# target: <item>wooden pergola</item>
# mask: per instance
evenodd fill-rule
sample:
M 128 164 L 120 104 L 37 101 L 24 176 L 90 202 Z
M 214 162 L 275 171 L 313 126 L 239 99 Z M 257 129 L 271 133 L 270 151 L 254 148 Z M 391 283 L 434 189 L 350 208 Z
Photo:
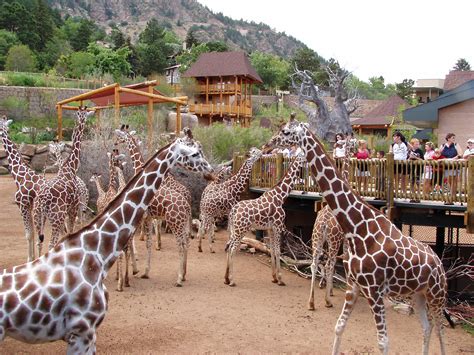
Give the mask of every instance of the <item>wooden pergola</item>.
M 157 84 L 156 80 L 139 83 L 125 86 L 121 86 L 117 83 L 109 85 L 60 101 L 55 105 L 58 113 L 58 125 L 57 132 L 59 140 L 62 140 L 62 116 L 63 110 L 78 110 L 78 106 L 71 106 L 70 103 L 74 102 L 78 102 L 81 107 L 85 101 L 90 100 L 96 105 L 87 109 L 96 112 L 98 122 L 100 122 L 100 110 L 114 108 L 115 112 L 114 118 L 114 122 L 118 127 L 120 118 L 120 108 L 125 107 L 143 105 L 148 105 L 147 117 L 148 135 L 149 143 L 153 135 L 152 123 L 153 125 L 153 105 L 157 103 L 176 103 L 176 135 L 181 131 L 181 113 L 180 111 L 181 105 L 187 105 L 188 96 L 172 97 L 167 97 L 154 88 Z

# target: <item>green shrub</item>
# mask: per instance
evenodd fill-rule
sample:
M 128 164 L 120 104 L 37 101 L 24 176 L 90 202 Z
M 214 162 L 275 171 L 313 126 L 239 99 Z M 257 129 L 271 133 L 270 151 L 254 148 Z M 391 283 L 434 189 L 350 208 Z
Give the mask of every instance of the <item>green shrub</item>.
M 12 119 L 17 119 L 24 118 L 28 112 L 29 104 L 27 100 L 13 96 L 9 96 L 5 98 L 0 102 L 1 105 L 6 111 L 7 116 Z
M 193 136 L 202 143 L 205 154 L 208 159 L 214 163 L 219 163 L 232 159 L 234 153 L 245 153 L 252 147 L 257 147 L 259 148 L 271 138 L 272 134 L 269 129 L 258 127 L 243 128 L 239 126 L 231 127 L 221 124 L 215 124 L 211 126 L 201 126 L 193 129 Z

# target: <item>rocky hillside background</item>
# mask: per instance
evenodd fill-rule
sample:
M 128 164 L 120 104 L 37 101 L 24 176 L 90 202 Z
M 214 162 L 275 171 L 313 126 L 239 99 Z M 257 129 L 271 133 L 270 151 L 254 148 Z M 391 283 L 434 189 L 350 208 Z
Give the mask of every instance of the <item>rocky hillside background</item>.
M 251 52 L 256 50 L 277 55 L 286 58 L 291 57 L 297 49 L 305 47 L 302 42 L 281 32 L 277 32 L 265 24 L 232 19 L 220 13 L 214 13 L 207 7 L 194 0 L 48 0 L 51 6 L 60 10 L 61 13 L 89 18 L 105 28 L 108 33 L 112 24 L 116 25 L 135 41 L 150 19 L 155 18 L 166 27 L 171 29 L 184 41 L 190 29 L 200 42 L 217 41 L 225 41 L 231 49 L 239 49 Z

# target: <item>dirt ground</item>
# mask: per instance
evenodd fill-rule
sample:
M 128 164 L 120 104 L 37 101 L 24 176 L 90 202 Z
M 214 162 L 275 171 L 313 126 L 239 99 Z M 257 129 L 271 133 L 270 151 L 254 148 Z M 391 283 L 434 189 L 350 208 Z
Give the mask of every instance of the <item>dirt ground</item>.
M 223 230 L 217 234 L 215 254 L 210 254 L 205 247 L 204 253 L 198 253 L 196 241 L 192 241 L 188 261 L 188 280 L 182 288 L 173 287 L 178 267 L 177 250 L 172 235 L 164 235 L 162 251 L 153 251 L 151 279 L 132 278 L 131 287 L 120 293 L 115 291 L 114 267 L 106 283 L 110 293 L 109 311 L 98 332 L 97 349 L 100 354 L 202 353 L 308 353 L 327 354 L 331 352 L 335 324 L 343 303 L 343 291 L 336 289 L 334 299 L 335 308 L 325 309 L 322 290 L 316 289 L 316 312 L 306 310 L 310 282 L 284 270 L 283 278 L 288 286 L 282 288 L 271 283 L 271 270 L 267 265 L 269 257 L 239 252 L 235 259 L 236 287 L 230 288 L 223 283 L 226 260 L 224 250 L 227 233 Z M 26 259 L 27 248 L 20 215 L 13 201 L 14 185 L 10 176 L 0 177 L 0 251 L 0 269 L 23 263 Z M 346 327 L 341 349 L 345 353 L 378 353 L 375 327 L 366 301 L 361 297 Z M 388 326 L 391 354 L 420 353 L 422 340 L 421 329 L 417 317 L 401 315 L 388 308 Z M 66 343 L 59 341 L 48 344 L 30 345 L 8 338 L 0 345 L 0 354 L 42 354 L 65 353 Z M 455 329 L 446 329 L 447 354 L 474 353 L 474 339 L 459 327 Z M 139 252 L 139 265 L 143 271 L 145 251 L 144 242 L 137 241 Z M 439 354 L 439 343 L 434 334 L 431 340 L 431 353 Z

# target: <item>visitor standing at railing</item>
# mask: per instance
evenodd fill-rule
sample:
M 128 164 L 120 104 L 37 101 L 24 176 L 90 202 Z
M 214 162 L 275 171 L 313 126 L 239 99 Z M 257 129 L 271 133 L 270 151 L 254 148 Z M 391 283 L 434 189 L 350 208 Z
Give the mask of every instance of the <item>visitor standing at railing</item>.
M 420 187 L 422 165 L 415 162 L 423 160 L 424 153 L 420 148 L 420 141 L 416 138 L 412 138 L 410 141 L 410 147 L 408 153 L 408 159 L 413 162 L 410 167 L 411 185 L 411 191 L 414 191 L 414 187 L 419 193 Z M 409 200 L 412 203 L 419 203 L 420 201 L 418 198 Z
M 474 138 L 469 138 L 467 142 L 467 148 L 463 154 L 463 159 L 467 159 L 471 156 L 474 156 Z
M 431 192 L 433 175 L 433 166 L 429 165 L 429 163 L 425 164 L 424 176 L 423 191 L 425 195 L 427 195 Z M 425 149 L 424 160 L 426 161 L 433 160 L 433 156 L 435 155 L 434 145 L 432 142 L 429 142 L 425 143 Z
M 435 185 L 434 190 L 434 191 L 440 194 L 442 193 L 443 189 L 444 172 L 444 168 L 442 164 L 442 162 L 438 162 L 438 165 L 434 166 L 433 169 L 433 180 Z M 436 148 L 432 159 L 435 160 L 443 160 L 447 158 L 441 154 L 441 150 L 438 148 Z
M 442 155 L 446 157 L 446 160 L 456 160 L 462 157 L 463 153 L 460 147 L 460 145 L 455 142 L 455 133 L 448 133 L 446 136 L 446 142 L 440 148 Z M 447 179 L 447 182 L 450 188 L 450 194 L 445 204 L 448 205 L 453 205 L 456 197 L 457 187 L 457 182 L 459 173 L 459 169 L 453 168 L 452 166 L 444 169 L 444 175 Z
M 339 133 L 335 135 L 335 142 L 333 148 L 333 157 L 336 164 L 337 169 L 341 172 L 342 162 L 345 157 L 346 152 L 345 143 L 345 138 L 344 134 L 340 133 Z
M 364 140 L 358 140 L 358 148 L 357 152 L 355 156 L 358 160 L 364 160 L 357 163 L 357 187 L 360 194 L 366 193 L 368 177 L 370 175 L 369 169 L 367 161 L 370 155 L 370 153 L 367 147 L 367 142 Z
M 407 160 L 408 152 L 408 146 L 402 133 L 398 131 L 393 134 L 393 143 L 390 147 L 390 152 L 393 153 L 395 164 L 394 177 L 395 175 L 395 196 L 397 196 L 397 191 L 399 187 L 399 183 L 401 186 L 401 190 L 403 194 L 406 194 L 406 175 L 407 171 L 405 162 L 400 164 L 400 162 L 404 162 Z

